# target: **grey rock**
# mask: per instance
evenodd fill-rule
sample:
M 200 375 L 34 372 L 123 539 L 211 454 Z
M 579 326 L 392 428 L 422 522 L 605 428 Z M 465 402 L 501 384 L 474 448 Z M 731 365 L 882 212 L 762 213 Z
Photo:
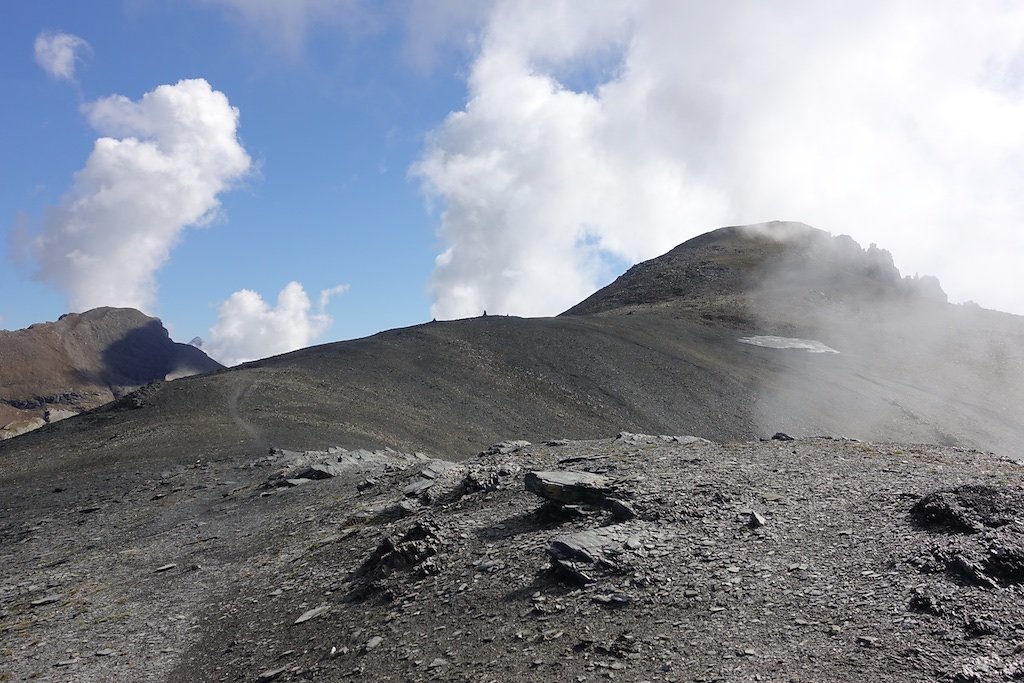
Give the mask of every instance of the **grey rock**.
M 298 625 L 316 618 L 328 612 L 331 608 L 327 605 L 324 605 L 308 610 L 298 617 L 293 623 L 293 625 Z
M 262 683 L 275 680 L 288 670 L 290 665 L 285 665 L 280 667 L 262 672 L 256 679 L 257 683 Z
M 501 455 L 508 454 L 531 445 L 530 441 L 520 440 L 511 440 L 498 443 L 491 446 L 481 453 L 484 455 Z
M 611 512 L 614 518 L 620 522 L 635 518 L 636 514 L 630 505 L 614 497 L 611 480 L 603 476 L 587 472 L 563 471 L 535 471 L 525 474 L 524 483 L 526 489 L 547 500 L 561 505 L 586 504 L 606 509 Z
M 37 607 L 55 603 L 61 600 L 62 596 L 60 595 L 49 595 L 30 602 L 30 606 Z
M 341 469 L 333 465 L 324 463 L 318 463 L 301 468 L 290 474 L 290 478 L 296 478 L 312 480 L 320 480 L 329 479 L 334 477 L 341 473 Z
M 527 472 L 524 479 L 525 488 L 539 496 L 551 501 L 567 504 L 580 503 L 601 504 L 606 501 L 610 482 L 606 477 L 586 472 L 556 471 Z
M 557 537 L 553 539 L 548 549 L 548 553 L 556 559 L 591 562 L 595 563 L 604 559 L 607 550 L 612 548 L 621 547 L 621 543 L 605 528 L 600 528 Z
M 434 460 L 425 468 L 420 472 L 420 476 L 429 479 L 435 479 L 442 475 L 456 466 L 456 464 L 448 461 L 440 460 Z
M 435 484 L 435 480 L 424 478 L 414 480 L 403 488 L 403 493 L 405 496 L 414 497 L 422 495 Z

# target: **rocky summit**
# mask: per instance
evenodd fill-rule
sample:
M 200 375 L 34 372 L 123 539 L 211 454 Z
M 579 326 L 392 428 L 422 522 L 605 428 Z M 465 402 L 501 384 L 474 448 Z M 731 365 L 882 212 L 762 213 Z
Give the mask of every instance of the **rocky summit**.
M 1011 681 L 1024 679 L 1024 414 L 1024 319 L 946 300 L 937 281 L 900 276 L 887 252 L 793 223 L 718 229 L 639 266 L 562 316 L 532 320 L 499 315 L 431 323 L 295 352 L 215 373 L 151 383 L 102 406 L 0 443 L 0 681 L 326 681 Z

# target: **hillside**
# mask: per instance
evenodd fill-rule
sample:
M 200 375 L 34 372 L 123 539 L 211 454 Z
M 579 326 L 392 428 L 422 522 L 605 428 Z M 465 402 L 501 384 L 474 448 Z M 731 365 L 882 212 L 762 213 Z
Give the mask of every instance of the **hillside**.
M 645 263 L 559 317 L 538 319 L 495 316 L 426 324 L 302 350 L 223 371 L 148 385 L 94 410 L 0 443 L 0 557 L 11 576 L 0 585 L 0 632 L 10 645 L 0 661 L 0 678 L 51 680 L 390 680 L 669 680 L 1004 681 L 1021 672 L 1019 600 L 1024 578 L 1020 444 L 1024 439 L 1024 318 L 948 302 L 934 280 L 901 277 L 888 254 L 795 223 L 716 230 Z
M 465 458 L 498 438 L 596 438 L 621 429 L 646 433 L 688 433 L 718 440 L 746 439 L 777 431 L 944 444 L 1011 452 L 1024 435 L 1024 417 L 1017 408 L 1024 395 L 1024 318 L 977 308 L 947 304 L 931 288 L 900 278 L 886 252 L 869 250 L 809 228 L 799 228 L 791 244 L 792 224 L 780 224 L 775 232 L 734 228 L 716 231 L 641 265 L 563 316 L 546 320 L 496 316 L 427 324 L 380 333 L 368 338 L 315 347 L 248 364 L 227 372 L 147 387 L 143 397 L 124 401 L 60 427 L 61 438 L 100 445 L 102 453 L 143 452 L 156 459 L 185 457 L 188 449 L 235 455 L 270 446 L 302 448 L 343 444 L 366 447 L 387 446 Z M 815 340 L 841 352 L 824 354 L 756 346 L 739 341 L 761 335 Z M 45 435 L 0 452 L 0 457 L 23 457 L 26 467 L 43 466 L 37 454 L 49 450 Z M 624 300 L 623 291 L 647 292 L 636 304 Z
M 211 371 L 222 367 L 196 348 L 173 342 L 159 320 L 132 309 L 100 308 L 81 313 L 65 314 L 57 322 L 36 324 L 24 330 L 0 331 L 0 428 L 11 423 L 36 423 L 70 415 L 101 405 L 156 380 Z

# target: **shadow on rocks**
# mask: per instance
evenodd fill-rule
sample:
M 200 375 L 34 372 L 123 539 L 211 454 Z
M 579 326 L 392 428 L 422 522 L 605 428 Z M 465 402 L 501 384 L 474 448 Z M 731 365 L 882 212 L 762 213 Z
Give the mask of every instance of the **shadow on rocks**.
M 1024 491 L 1016 488 L 979 485 L 967 485 L 951 489 L 936 491 L 921 498 L 910 510 L 911 518 L 917 526 L 930 532 L 946 534 L 946 541 L 931 547 L 932 559 L 922 567 L 927 571 L 944 571 L 960 582 L 994 588 L 1024 584 Z

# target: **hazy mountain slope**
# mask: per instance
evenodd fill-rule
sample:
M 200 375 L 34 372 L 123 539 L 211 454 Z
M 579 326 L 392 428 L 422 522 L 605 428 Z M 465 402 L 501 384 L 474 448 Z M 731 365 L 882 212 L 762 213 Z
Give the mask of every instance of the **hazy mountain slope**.
M 40 418 L 51 408 L 76 412 L 100 405 L 150 382 L 172 375 L 193 374 L 222 368 L 197 348 L 172 342 L 160 321 L 133 309 L 99 308 L 79 314 L 67 314 L 55 322 L 37 324 L 21 331 L 0 331 L 0 428 L 10 420 Z
M 336 444 L 398 447 L 463 458 L 499 438 L 600 437 L 621 429 L 650 433 L 689 433 L 720 440 L 755 437 L 781 430 L 803 435 L 828 434 L 861 438 L 943 443 L 1006 451 L 1024 439 L 1024 416 L 1019 409 L 1024 368 L 1024 321 L 1020 317 L 943 303 L 928 282 L 901 279 L 884 251 L 868 250 L 804 226 L 781 225 L 783 236 L 797 233 L 792 246 L 772 232 L 731 228 L 710 233 L 632 270 L 647 276 L 628 276 L 587 300 L 597 312 L 541 320 L 493 316 L 388 331 L 368 338 L 310 348 L 219 373 L 148 388 L 143 397 L 129 399 L 0 450 L 0 457 L 17 458 L 29 467 L 51 448 L 50 437 L 94 445 L 96 457 L 188 458 L 193 453 L 241 454 L 269 446 L 314 447 Z M 833 355 L 753 346 L 738 340 L 755 334 L 784 334 L 819 340 L 842 352 Z M 644 295 L 623 306 L 616 293 L 628 279 Z M 661 284 L 673 278 L 695 289 L 670 299 Z M 727 269 L 716 279 L 706 275 L 709 252 Z

